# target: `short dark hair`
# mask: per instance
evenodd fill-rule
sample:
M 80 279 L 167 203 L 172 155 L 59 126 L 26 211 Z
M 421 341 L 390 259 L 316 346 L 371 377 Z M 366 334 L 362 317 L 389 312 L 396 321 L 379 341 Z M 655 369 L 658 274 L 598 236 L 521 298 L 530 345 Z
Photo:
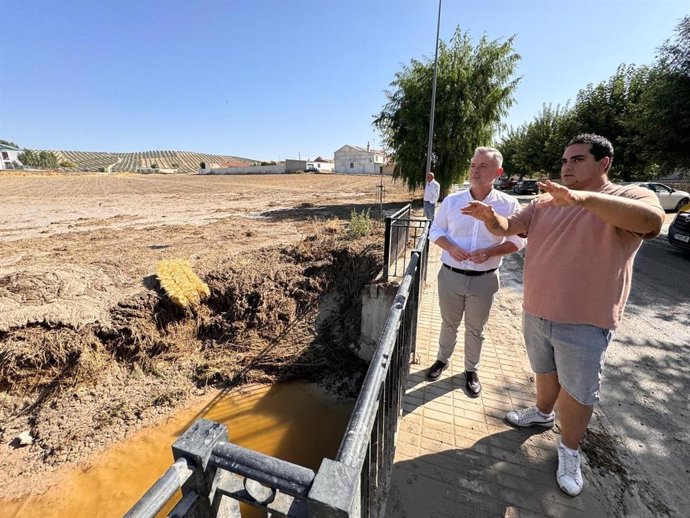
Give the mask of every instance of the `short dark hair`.
M 610 157 L 612 163 L 614 152 L 614 148 L 610 141 L 604 137 L 596 134 L 586 133 L 584 134 L 580 134 L 571 139 L 568 143 L 566 147 L 576 144 L 590 144 L 590 150 L 596 161 L 600 161 L 603 157 Z M 610 162 L 609 167 L 610 169 L 611 164 Z

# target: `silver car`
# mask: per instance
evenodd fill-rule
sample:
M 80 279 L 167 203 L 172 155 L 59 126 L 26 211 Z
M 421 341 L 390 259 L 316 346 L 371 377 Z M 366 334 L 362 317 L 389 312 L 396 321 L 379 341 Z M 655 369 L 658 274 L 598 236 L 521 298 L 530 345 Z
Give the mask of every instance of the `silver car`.
M 633 183 L 652 190 L 657 196 L 663 209 L 678 211 L 682 207 L 690 202 L 690 194 L 687 192 L 675 189 L 660 183 L 654 182 L 631 182 Z

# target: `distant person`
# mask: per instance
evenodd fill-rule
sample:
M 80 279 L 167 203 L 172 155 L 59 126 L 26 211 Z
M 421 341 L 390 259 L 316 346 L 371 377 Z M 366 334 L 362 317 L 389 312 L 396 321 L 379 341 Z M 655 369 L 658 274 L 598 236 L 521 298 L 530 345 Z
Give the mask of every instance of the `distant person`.
M 440 184 L 434 179 L 435 177 L 433 172 L 428 172 L 426 178 L 427 182 L 425 186 L 424 195 L 424 215 L 429 220 L 433 220 L 435 215 L 436 205 L 440 196 Z
M 534 200 L 517 214 L 507 217 L 482 201 L 473 201 L 461 211 L 482 221 L 495 236 L 508 236 L 528 231 L 529 241 L 524 264 L 523 334 L 530 363 L 536 375 L 536 406 L 508 412 L 506 419 L 510 424 L 520 427 L 535 426 L 552 427 L 555 420 L 554 406 L 557 402 L 561 428 L 561 441 L 558 446 L 557 482 L 567 495 L 577 496 L 583 489 L 579 447 L 590 420 L 594 405 L 599 399 L 600 381 L 606 349 L 621 319 L 630 290 L 634 258 L 643 241 L 659 234 L 665 215 L 654 193 L 642 187 L 613 185 L 608 179 L 614 153 L 613 146 L 605 137 L 582 133 L 568 143 L 562 156 L 561 176 L 562 186 L 548 180 L 539 185 L 546 194 Z
M 470 188 L 445 197 L 431 226 L 430 240 L 443 249 L 441 260 L 443 264 L 438 275 L 438 296 L 442 321 L 437 359 L 427 372 L 427 380 L 436 380 L 447 367 L 455 348 L 458 329 L 464 314 L 465 327 L 464 342 L 464 366 L 467 394 L 473 398 L 481 394 L 481 385 L 477 374 L 484 337 L 483 331 L 496 293 L 500 287 L 498 269 L 502 261 L 502 256 L 518 251 L 524 246 L 524 240 L 516 236 L 505 238 L 496 236 L 489 232 L 481 222 L 461 213 L 461 209 L 475 199 L 492 207 L 498 213 L 508 217 L 519 209 L 519 203 L 512 197 L 493 188 L 493 181 L 502 174 L 502 155 L 496 148 L 478 147 L 471 162 L 469 178 Z

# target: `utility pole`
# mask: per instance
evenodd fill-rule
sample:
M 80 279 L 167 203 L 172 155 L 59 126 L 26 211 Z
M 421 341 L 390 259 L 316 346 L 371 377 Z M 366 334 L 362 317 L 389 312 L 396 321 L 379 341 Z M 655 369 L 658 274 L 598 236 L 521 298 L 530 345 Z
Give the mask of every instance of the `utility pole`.
M 426 174 L 431 171 L 433 140 L 434 119 L 435 111 L 436 86 L 437 84 L 437 69 L 438 51 L 441 13 L 441 4 L 442 0 L 439 0 L 437 25 L 436 44 L 435 52 L 434 69 L 432 89 L 431 106 L 429 129 L 427 155 L 426 169 L 424 172 L 424 178 Z

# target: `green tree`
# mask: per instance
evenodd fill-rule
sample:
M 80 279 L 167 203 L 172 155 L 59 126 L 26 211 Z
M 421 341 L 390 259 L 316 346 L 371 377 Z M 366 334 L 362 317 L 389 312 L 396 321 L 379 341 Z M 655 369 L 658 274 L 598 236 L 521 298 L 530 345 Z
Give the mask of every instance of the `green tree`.
M 33 167 L 37 166 L 38 158 L 32 150 L 28 149 L 18 154 L 18 160 L 23 164 L 27 166 Z
M 11 146 L 16 148 L 20 148 L 14 142 L 2 139 L 0 139 L 0 144 L 3 144 Z
M 492 142 L 493 135 L 501 126 L 501 120 L 514 101 L 513 95 L 519 81 L 514 75 L 520 57 L 513 48 L 514 36 L 504 41 L 490 40 L 484 35 L 474 47 L 469 36 L 458 27 L 448 44 L 439 41 L 436 103 L 432 167 L 444 196 L 452 184 L 464 178 L 475 148 Z M 420 60 L 413 59 L 397 73 L 386 94 L 388 102 L 374 119 L 374 126 L 382 132 L 384 145 L 391 151 L 392 158 L 396 163 L 393 176 L 403 178 L 410 191 L 425 184 L 426 155 L 434 62 L 428 58 Z
M 49 169 L 58 167 L 58 160 L 57 156 L 53 153 L 49 151 L 40 151 L 38 155 L 39 157 L 39 167 Z
M 35 151 L 26 149 L 23 153 L 18 154 L 18 158 L 21 163 L 28 166 L 47 169 L 56 168 L 58 167 L 58 158 L 54 153 L 47 151 Z
M 614 179 L 622 179 L 627 181 L 645 178 L 652 166 L 648 155 L 640 144 L 641 134 L 644 130 L 638 116 L 640 103 L 645 91 L 648 87 L 649 68 L 621 65 L 608 80 L 595 85 L 590 84 L 578 93 L 572 115 L 573 133 L 598 133 L 608 138 L 613 144 L 615 151 L 614 162 L 608 177 Z
M 685 16 L 678 25 L 673 38 L 665 42 L 659 50 L 656 63 L 651 66 L 633 66 L 621 65 L 608 80 L 595 85 L 591 84 L 579 91 L 576 102 L 571 109 L 545 107 L 533 120 L 507 132 L 499 145 L 504 157 L 504 167 L 508 174 L 531 174 L 537 171 L 551 172 L 551 176 L 556 175 L 563 147 L 572 136 L 584 132 L 596 132 L 612 140 L 615 150 L 615 157 L 610 175 L 612 179 L 632 180 L 647 179 L 661 172 L 666 173 L 675 168 L 687 169 L 690 164 L 690 16 Z
M 500 140 L 498 147 L 504 157 L 503 164 L 504 174 L 512 177 L 515 175 L 522 177 L 528 173 L 528 169 L 525 167 L 523 157 L 523 145 L 527 128 L 527 124 L 522 124 L 516 128 L 510 127 Z
M 572 113 L 567 104 L 563 108 L 558 104 L 555 108 L 550 105 L 544 105 L 533 121 L 524 124 L 515 129 L 511 128 L 502 139 L 498 146 L 504 157 L 504 168 L 507 174 L 511 175 L 556 178 L 560 176 L 560 159 L 564 147 L 572 136 L 573 130 Z
M 690 164 L 690 16 L 685 16 L 676 28 L 675 37 L 665 42 L 659 50 L 657 65 L 651 69 L 648 78 L 648 87 L 643 94 L 637 115 L 637 121 L 642 131 L 639 142 L 649 155 L 650 159 L 666 169 L 679 168 L 688 168 Z

